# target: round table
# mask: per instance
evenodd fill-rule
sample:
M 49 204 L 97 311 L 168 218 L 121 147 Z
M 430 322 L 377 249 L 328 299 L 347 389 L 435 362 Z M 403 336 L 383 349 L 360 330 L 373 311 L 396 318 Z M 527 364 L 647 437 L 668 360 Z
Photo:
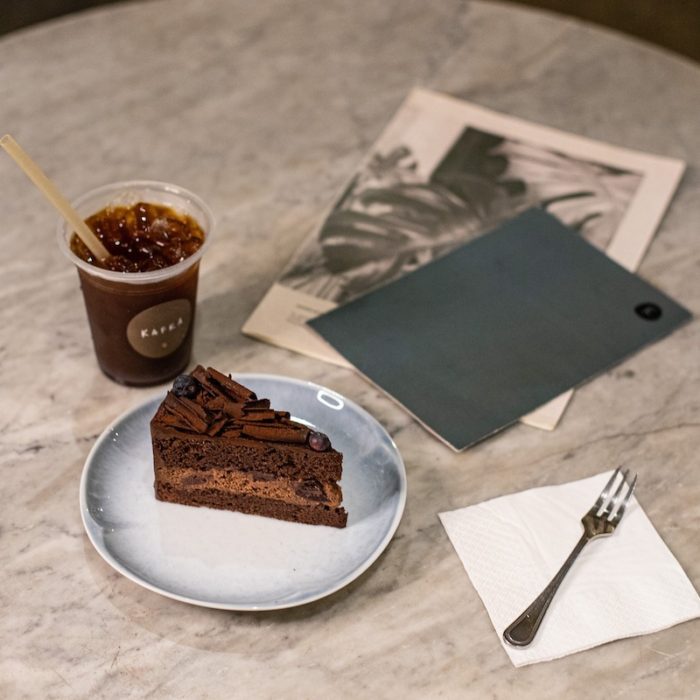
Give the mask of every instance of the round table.
M 700 511 L 700 325 L 695 321 L 578 390 L 560 426 L 550 434 L 520 424 L 459 455 L 448 450 L 378 391 L 348 371 L 245 338 L 239 328 L 414 84 L 431 87 L 507 113 L 616 144 L 685 159 L 690 167 L 639 273 L 692 310 L 700 313 L 700 211 L 699 66 L 634 40 L 568 19 L 505 5 L 460 0 L 381 2 L 158 0 L 100 8 L 14 33 L 0 39 L 0 124 L 28 149 L 69 197 L 114 179 L 148 178 L 174 181 L 204 196 L 218 216 L 217 242 L 203 264 L 193 360 L 234 372 L 272 372 L 313 380 L 355 399 L 388 428 L 406 461 L 409 491 L 405 515 L 391 546 L 369 571 L 341 592 L 304 607 L 260 614 L 231 613 L 182 604 L 140 588 L 105 565 L 82 532 L 77 487 L 87 453 L 102 429 L 121 412 L 142 402 L 150 392 L 114 385 L 96 367 L 76 274 L 54 244 L 55 214 L 7 158 L 0 163 L 0 197 L 3 212 L 2 305 L 0 312 L 2 491 L 0 518 L 1 623 L 0 690 L 2 697 L 198 698 L 589 697 L 683 697 L 696 685 L 700 628 L 698 621 L 522 669 L 513 668 L 437 517 L 436 513 L 525 488 L 582 478 L 624 462 L 640 474 L 639 500 L 693 582 L 700 581 L 697 534 Z

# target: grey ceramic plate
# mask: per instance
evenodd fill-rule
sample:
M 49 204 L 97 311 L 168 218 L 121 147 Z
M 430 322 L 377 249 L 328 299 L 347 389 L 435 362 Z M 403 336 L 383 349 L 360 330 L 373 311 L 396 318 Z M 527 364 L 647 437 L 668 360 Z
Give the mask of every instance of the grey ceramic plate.
M 307 382 L 272 375 L 242 374 L 234 377 L 264 397 L 270 398 L 274 407 L 290 411 L 295 419 L 305 422 L 328 434 L 335 448 L 344 453 L 342 488 L 349 521 L 345 529 L 289 523 L 252 515 L 158 502 L 154 496 L 149 422 L 163 396 L 157 396 L 120 417 L 100 436 L 86 460 L 80 487 L 80 506 L 86 533 L 101 556 L 120 573 L 150 590 L 184 602 L 231 610 L 267 610 L 296 606 L 324 597 L 348 584 L 366 570 L 387 546 L 398 526 L 406 500 L 406 478 L 403 462 L 393 441 L 375 419 L 351 401 L 323 387 Z

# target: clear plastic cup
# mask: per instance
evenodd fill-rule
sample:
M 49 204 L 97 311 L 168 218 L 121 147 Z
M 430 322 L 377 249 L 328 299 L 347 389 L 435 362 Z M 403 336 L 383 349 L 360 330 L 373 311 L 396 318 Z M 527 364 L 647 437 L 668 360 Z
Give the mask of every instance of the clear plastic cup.
M 167 381 L 182 372 L 189 362 L 193 337 L 199 265 L 200 259 L 210 245 L 214 221 L 210 209 L 198 196 L 176 185 L 151 181 L 125 181 L 106 185 L 88 192 L 71 203 L 84 219 L 111 205 L 128 206 L 140 201 L 168 206 L 195 219 L 205 234 L 204 242 L 194 254 L 173 266 L 149 272 L 135 273 L 115 272 L 94 266 L 77 257 L 70 249 L 71 227 L 62 220 L 58 222 L 57 233 L 60 249 L 77 268 L 98 363 L 103 372 L 118 383 L 146 386 Z

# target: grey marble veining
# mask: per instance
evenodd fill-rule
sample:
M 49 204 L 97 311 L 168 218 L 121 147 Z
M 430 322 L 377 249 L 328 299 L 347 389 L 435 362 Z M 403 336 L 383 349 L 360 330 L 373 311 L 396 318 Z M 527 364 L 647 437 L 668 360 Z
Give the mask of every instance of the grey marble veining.
M 0 298 L 0 698 L 204 698 L 587 697 L 594 678 L 603 697 L 690 697 L 696 685 L 700 626 L 697 622 L 519 670 L 512 668 L 435 514 L 515 490 L 580 478 L 624 462 L 640 472 L 639 500 L 695 584 L 700 580 L 697 533 L 700 526 L 700 324 L 696 321 L 579 390 L 558 429 L 550 434 L 520 425 L 457 456 L 434 440 L 390 401 L 348 372 L 242 337 L 239 327 L 412 86 L 431 86 L 493 108 L 600 139 L 685 159 L 689 169 L 640 272 L 645 278 L 700 314 L 700 138 L 700 67 L 610 32 L 505 5 L 457 0 L 373 2 L 157 0 L 99 9 L 6 36 L 0 42 L 0 131 L 13 133 L 70 197 L 101 183 L 130 177 L 172 180 L 203 195 L 218 216 L 218 240 L 203 264 L 194 359 L 233 371 L 275 372 L 325 383 L 369 409 L 393 434 L 407 465 L 410 498 L 394 542 L 369 572 L 334 596 L 301 608 L 266 614 L 235 614 L 184 605 L 141 589 L 103 564 L 83 534 L 78 507 L 78 483 L 85 456 L 105 424 L 150 393 L 114 385 L 97 370 L 75 273 L 54 246 L 55 215 L 7 159 L 0 161 L 0 202 L 3 214 Z

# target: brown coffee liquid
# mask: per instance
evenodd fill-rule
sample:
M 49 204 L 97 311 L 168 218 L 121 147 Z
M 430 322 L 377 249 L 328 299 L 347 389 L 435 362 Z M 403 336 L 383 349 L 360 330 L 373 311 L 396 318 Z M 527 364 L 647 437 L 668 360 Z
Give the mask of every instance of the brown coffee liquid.
M 189 362 L 192 345 L 199 262 L 176 277 L 151 284 L 129 285 L 90 275 L 83 270 L 78 270 L 97 360 L 103 372 L 112 379 L 123 384 L 146 386 L 166 381 L 181 373 Z M 145 347 L 133 345 L 128 336 L 130 323 L 152 310 L 152 318 L 148 318 L 137 330 L 138 334 L 148 334 L 139 342 L 154 344 L 175 340 L 171 350 L 164 355 L 154 357 L 152 353 L 144 354 Z M 187 313 L 174 313 L 165 304 L 174 302 L 187 305 Z M 184 334 L 180 335 L 184 324 Z
M 126 272 L 147 272 L 175 265 L 191 255 L 203 244 L 205 235 L 198 223 L 190 216 L 177 212 L 168 206 L 139 202 L 130 206 L 110 206 L 87 218 L 86 223 L 96 234 L 111 255 L 102 263 L 96 259 L 76 234 L 71 235 L 70 250 L 81 259 L 94 265 L 115 271 Z
M 181 373 L 189 362 L 192 345 L 199 261 L 180 274 L 157 282 L 137 284 L 102 278 L 78 268 L 87 313 L 98 363 L 105 374 L 117 382 L 132 385 L 150 385 L 166 381 Z M 165 206 L 140 202 L 130 207 L 109 207 L 88 218 L 86 222 L 98 236 L 111 255 L 106 261 L 97 261 L 74 233 L 69 244 L 72 252 L 90 264 L 115 271 L 128 272 L 146 272 L 174 265 L 193 254 L 204 243 L 205 233 L 194 219 Z

